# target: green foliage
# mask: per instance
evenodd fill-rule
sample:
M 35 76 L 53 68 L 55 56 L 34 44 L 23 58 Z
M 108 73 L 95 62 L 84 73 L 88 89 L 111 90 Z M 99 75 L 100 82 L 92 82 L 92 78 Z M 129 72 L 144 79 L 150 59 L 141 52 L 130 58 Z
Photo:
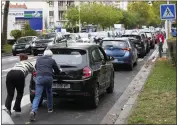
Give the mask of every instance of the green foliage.
M 35 30 L 31 29 L 29 24 L 27 24 L 29 23 L 25 24 L 24 29 L 22 32 L 22 36 L 37 36 L 38 34 Z
M 111 6 L 106 6 L 102 4 L 98 4 L 95 3 L 91 4 L 82 4 L 80 7 L 80 19 L 82 24 L 86 23 L 87 24 L 93 24 L 100 25 L 104 28 L 106 28 L 112 26 L 116 23 L 119 23 L 120 21 L 123 17 L 122 13 L 116 9 Z M 76 22 L 77 24 L 79 20 L 79 8 L 77 7 L 71 7 L 67 12 L 66 17 L 69 21 L 71 24 L 75 26 Z
M 21 37 L 22 37 L 22 31 L 20 30 L 12 30 L 10 34 L 10 36 L 14 37 L 15 39 L 16 40 Z
M 138 14 L 136 12 L 132 12 L 124 11 L 122 9 L 123 19 L 122 18 L 120 23 L 125 25 L 125 28 L 129 29 L 136 28 L 138 21 Z

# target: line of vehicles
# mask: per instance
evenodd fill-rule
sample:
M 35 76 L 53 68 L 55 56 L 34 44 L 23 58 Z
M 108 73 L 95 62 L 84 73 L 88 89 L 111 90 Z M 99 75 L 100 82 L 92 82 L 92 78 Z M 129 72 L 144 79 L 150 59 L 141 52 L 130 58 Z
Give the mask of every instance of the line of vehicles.
M 69 33 L 64 34 L 60 33 L 51 33 L 43 35 L 36 37 L 30 36 L 25 38 L 31 37 L 31 40 L 23 42 L 22 43 L 19 39 L 13 47 L 13 52 L 17 53 L 19 52 L 15 51 L 18 46 L 25 46 L 23 50 L 26 52 L 27 48 L 31 48 L 31 53 L 35 55 L 42 53 L 46 49 L 50 49 L 54 54 L 52 58 L 56 60 L 57 64 L 61 67 L 62 71 L 61 74 L 54 74 L 53 78 L 53 83 L 52 87 L 53 91 L 53 97 L 61 99 L 82 99 L 88 102 L 87 104 L 93 108 L 97 108 L 99 104 L 99 96 L 106 91 L 109 93 L 113 93 L 114 89 L 114 79 L 115 75 L 114 70 L 114 66 L 118 64 L 125 64 L 131 70 L 133 70 L 134 65 L 137 65 L 139 57 L 143 57 L 149 52 L 151 48 L 154 49 L 155 41 L 154 32 L 146 31 L 129 30 L 122 33 L 109 32 L 87 33 L 75 33 L 77 34 Z M 32 103 L 35 95 L 35 84 L 36 72 L 33 72 L 31 76 L 30 85 L 29 84 L 30 92 L 30 99 Z M 47 97 L 44 90 L 39 106 L 43 101 Z

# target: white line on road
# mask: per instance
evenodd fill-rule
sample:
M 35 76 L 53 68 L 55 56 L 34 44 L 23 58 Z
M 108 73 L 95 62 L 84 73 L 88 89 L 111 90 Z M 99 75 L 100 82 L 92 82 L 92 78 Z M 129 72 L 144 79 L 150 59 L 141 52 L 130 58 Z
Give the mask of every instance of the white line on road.
M 28 94 L 24 96 L 23 97 L 21 103 L 21 108 L 31 103 L 30 100 L 30 95 Z M 12 103 L 12 108 L 14 106 L 15 100 L 13 100 Z M 5 109 L 6 108 L 5 105 L 2 105 L 2 109 Z M 14 112 L 14 111 L 15 110 L 11 111 Z

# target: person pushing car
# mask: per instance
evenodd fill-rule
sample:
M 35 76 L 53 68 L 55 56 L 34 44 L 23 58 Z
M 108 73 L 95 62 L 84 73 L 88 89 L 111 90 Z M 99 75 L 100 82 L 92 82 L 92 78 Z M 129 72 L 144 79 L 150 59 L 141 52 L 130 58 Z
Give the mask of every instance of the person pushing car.
M 35 69 L 32 64 L 28 61 L 26 61 L 28 58 L 29 57 L 25 54 L 20 54 L 19 56 L 20 58 L 20 62 L 16 63 L 14 67 L 7 73 L 6 80 L 7 96 L 5 103 L 6 110 L 10 116 L 11 114 L 11 106 L 14 95 L 15 89 L 17 90 L 17 95 L 14 107 L 13 106 L 13 110 L 15 110 L 16 114 L 20 114 L 21 112 L 21 101 L 23 96 L 25 84 L 25 79 L 28 74 L 28 73 L 32 73 Z
M 51 50 L 45 50 L 44 53 L 44 55 L 40 57 L 36 60 L 36 66 L 35 64 L 36 72 L 36 76 L 35 87 L 36 85 L 35 97 L 32 104 L 32 110 L 29 115 L 30 115 L 30 121 L 34 121 L 38 108 L 39 103 L 44 89 L 45 88 L 47 96 L 48 104 L 48 113 L 53 112 L 53 99 L 52 92 L 53 74 L 53 69 L 57 75 L 58 73 L 59 75 L 60 71 L 55 60 L 53 59 L 52 58 L 53 54 Z

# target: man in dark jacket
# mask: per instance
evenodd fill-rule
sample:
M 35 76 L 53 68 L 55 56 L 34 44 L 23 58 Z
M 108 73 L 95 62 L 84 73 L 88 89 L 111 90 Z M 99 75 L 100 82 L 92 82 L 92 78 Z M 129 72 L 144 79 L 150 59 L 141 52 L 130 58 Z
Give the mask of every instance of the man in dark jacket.
M 35 120 L 36 113 L 38 109 L 38 107 L 40 100 L 40 99 L 42 95 L 44 87 L 45 89 L 47 94 L 48 106 L 48 112 L 53 112 L 53 99 L 52 92 L 53 74 L 53 69 L 57 75 L 58 73 L 59 75 L 60 71 L 57 65 L 57 64 L 54 59 L 51 58 L 53 54 L 51 50 L 45 50 L 44 52 L 44 56 L 39 57 L 36 62 L 36 82 L 35 80 L 36 86 L 36 90 L 35 97 L 33 101 L 32 107 L 32 111 L 30 113 L 30 120 L 33 121 Z

